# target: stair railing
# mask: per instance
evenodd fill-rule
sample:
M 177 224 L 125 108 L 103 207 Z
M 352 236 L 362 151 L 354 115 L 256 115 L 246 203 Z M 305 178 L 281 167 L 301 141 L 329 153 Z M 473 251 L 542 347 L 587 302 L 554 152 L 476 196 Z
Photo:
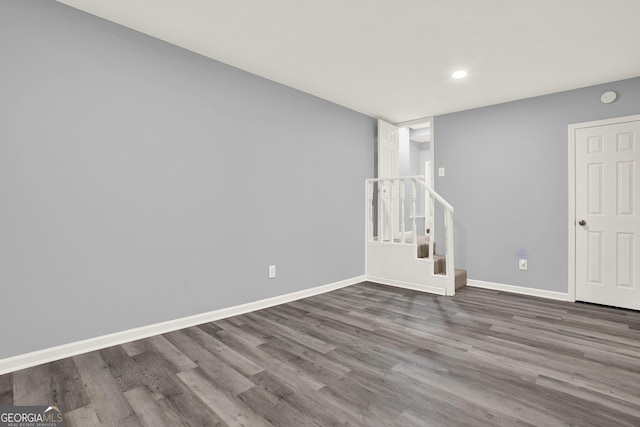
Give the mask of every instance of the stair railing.
M 446 200 L 425 183 L 424 177 L 419 175 L 390 178 L 375 178 L 366 180 L 365 189 L 366 210 L 367 214 L 366 237 L 367 242 L 372 242 L 390 244 L 406 244 L 407 233 L 411 235 L 411 243 L 417 247 L 415 253 L 417 257 L 418 238 L 419 234 L 416 220 L 417 212 L 418 188 L 424 191 L 428 199 L 430 215 L 425 219 L 424 235 L 428 237 L 429 249 L 428 257 L 434 260 L 434 246 L 435 222 L 433 213 L 436 200 L 444 207 L 445 261 L 447 282 L 447 294 L 452 296 L 455 292 L 455 272 L 454 259 L 453 216 L 454 209 Z M 405 221 L 407 206 L 411 223 L 409 233 Z M 410 197 L 407 197 L 406 190 L 407 182 L 410 186 Z M 431 274 L 435 274 L 433 269 L 434 261 Z

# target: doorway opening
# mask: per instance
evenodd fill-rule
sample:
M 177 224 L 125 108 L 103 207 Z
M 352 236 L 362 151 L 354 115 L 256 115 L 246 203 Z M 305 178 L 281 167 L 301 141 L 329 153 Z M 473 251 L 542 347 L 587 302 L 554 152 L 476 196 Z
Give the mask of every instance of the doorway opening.
M 417 175 L 424 176 L 426 184 L 433 189 L 434 178 L 433 173 L 433 122 L 432 118 L 425 118 L 397 124 L 399 136 L 399 176 L 413 176 Z M 417 208 L 416 221 L 419 229 L 423 229 L 427 234 L 431 231 L 426 229 L 428 224 L 432 223 L 429 219 L 433 214 L 433 207 L 426 201 L 430 200 L 425 191 L 425 197 L 420 197 Z M 413 219 L 407 211 L 405 221 L 410 224 Z M 406 188 L 407 194 L 409 194 L 410 189 Z

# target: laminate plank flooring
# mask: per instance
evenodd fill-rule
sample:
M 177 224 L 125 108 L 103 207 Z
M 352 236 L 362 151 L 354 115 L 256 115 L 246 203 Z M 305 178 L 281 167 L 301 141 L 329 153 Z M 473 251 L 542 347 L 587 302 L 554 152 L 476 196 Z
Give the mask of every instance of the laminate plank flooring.
M 0 376 L 0 405 L 55 404 L 63 408 L 69 426 L 402 426 L 640 426 L 640 312 L 587 304 L 561 302 L 474 288 L 462 288 L 452 299 L 365 282 L 332 292 L 258 311 L 97 351 Z

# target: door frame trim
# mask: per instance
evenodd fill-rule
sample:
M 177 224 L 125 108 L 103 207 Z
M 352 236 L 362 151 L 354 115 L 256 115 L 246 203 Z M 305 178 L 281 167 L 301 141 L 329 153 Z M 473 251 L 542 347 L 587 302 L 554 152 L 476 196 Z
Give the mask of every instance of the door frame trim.
M 575 136 L 578 129 L 610 125 L 636 121 L 640 121 L 640 114 L 634 115 L 594 121 L 572 124 L 568 125 L 568 228 L 568 301 L 575 302 L 576 298 L 576 239 L 575 214 L 576 210 L 575 201 L 576 194 L 575 193 L 575 145 L 576 141 Z

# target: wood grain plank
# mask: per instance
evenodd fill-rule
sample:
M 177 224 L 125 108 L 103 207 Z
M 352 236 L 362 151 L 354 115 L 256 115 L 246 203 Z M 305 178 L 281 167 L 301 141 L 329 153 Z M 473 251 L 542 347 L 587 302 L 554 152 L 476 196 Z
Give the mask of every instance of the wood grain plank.
M 517 402 L 513 402 L 508 396 L 498 390 L 492 390 L 492 393 L 487 393 L 487 387 L 474 384 L 466 384 L 460 381 L 456 381 L 446 374 L 414 369 L 409 366 L 399 364 L 393 368 L 396 371 L 412 377 L 435 389 L 440 393 L 447 393 L 465 401 L 469 401 L 475 405 L 483 406 L 495 413 L 500 413 L 507 415 L 510 413 L 517 413 L 521 417 L 535 425 L 546 426 L 563 426 L 567 424 L 561 420 L 542 411 L 530 408 Z
M 84 384 L 85 389 L 91 400 L 97 416 L 101 423 L 109 425 L 118 425 L 125 424 L 140 425 L 139 422 L 131 421 L 137 419 L 131 407 L 122 394 L 120 387 L 112 375 L 108 367 L 99 352 L 93 352 L 72 357 Z
M 194 361 L 202 372 L 211 378 L 216 379 L 217 386 L 234 394 L 242 393 L 255 385 L 239 372 L 205 349 L 196 341 L 189 336 L 189 329 L 186 330 L 173 332 L 167 335 L 168 340 L 171 342 L 192 360 Z M 195 327 L 193 332 L 197 333 L 199 329 Z
M 100 351 L 100 355 L 106 364 L 111 374 L 115 384 L 117 384 L 121 392 L 125 392 L 132 389 L 141 387 L 147 384 L 150 379 L 144 370 L 135 362 L 134 358 L 129 356 L 122 346 L 113 346 Z
M 640 405 L 633 404 L 619 399 L 614 395 L 609 395 L 592 391 L 576 385 L 555 379 L 543 376 L 539 376 L 536 382 L 537 385 L 548 388 L 569 396 L 577 397 L 582 400 L 611 410 L 627 416 L 626 419 L 633 425 L 640 425 Z
M 65 422 L 69 427 L 92 427 L 100 425 L 100 421 L 98 418 L 93 405 L 83 406 L 72 411 L 66 412 L 63 414 Z
M 217 356 L 223 361 L 244 375 L 249 376 L 262 372 L 265 368 L 250 360 L 240 353 L 234 350 L 203 330 L 200 328 L 193 328 L 188 331 L 186 331 L 190 337 L 196 341 L 207 350 Z
M 308 416 L 293 406 L 262 388 L 255 387 L 242 393 L 237 397 L 255 413 L 263 418 L 268 422 L 276 426 L 321 426 Z
M 125 397 L 143 425 L 147 427 L 169 427 L 183 425 L 182 423 L 176 425 L 177 417 L 169 417 L 162 407 L 152 396 L 146 387 L 138 387 L 124 392 Z
M 146 352 L 135 356 L 135 360 L 147 373 L 152 380 L 146 386 L 154 390 L 154 395 L 162 396 L 157 402 L 163 406 L 167 413 L 174 414 L 184 424 L 195 427 L 204 426 L 216 426 L 225 424 L 214 413 L 195 396 L 192 392 L 175 374 L 172 367 L 160 354 L 153 352 Z
M 295 342 L 289 341 L 285 338 L 275 338 L 260 346 L 261 349 L 273 355 L 276 354 L 284 360 L 288 360 L 303 359 L 315 366 L 323 368 L 340 375 L 345 375 L 352 370 L 352 366 L 348 366 L 337 362 L 326 356 L 329 353 L 318 353 L 303 346 L 299 345 Z
M 64 412 L 71 411 L 88 405 L 92 402 L 84 389 L 82 380 L 78 371 L 72 359 L 69 358 L 49 363 L 51 380 L 50 383 L 50 389 L 51 402 L 64 410 Z
M 8 373 L 10 374 L 0 375 L 0 406 L 13 406 L 13 373 Z
M 50 386 L 51 382 L 49 365 L 46 364 L 19 371 L 13 373 L 13 395 L 14 405 L 48 405 L 51 400 Z
M 129 356 L 134 356 L 142 353 L 148 350 L 147 349 L 146 340 L 139 340 L 135 341 L 122 344 L 121 346 Z
M 327 405 L 325 401 L 322 400 L 321 395 L 314 390 L 302 389 L 295 389 L 267 371 L 263 371 L 255 375 L 251 378 L 254 383 L 275 396 L 285 401 L 291 406 L 297 409 L 322 426 L 346 425 L 349 420 L 351 419 L 352 425 L 359 425 L 353 423 L 354 419 L 350 418 L 351 414 L 346 414 L 341 411 L 333 409 L 331 405 Z
M 176 374 L 194 393 L 198 398 L 212 410 L 227 424 L 232 427 L 236 426 L 269 427 L 273 425 L 254 412 L 236 397 L 226 393 L 215 385 L 203 372 L 197 369 Z
M 320 353 L 326 353 L 335 349 L 336 347 L 320 339 L 305 334 L 295 329 L 273 321 L 260 312 L 247 314 L 246 317 L 252 320 L 254 324 L 262 325 L 268 327 L 271 331 L 276 333 L 298 343 L 316 351 Z
M 243 353 L 247 357 L 256 363 L 261 365 L 271 372 L 277 375 L 293 387 L 310 388 L 314 390 L 318 390 L 324 387 L 324 385 L 303 372 L 282 360 L 270 356 L 269 354 L 258 348 L 250 345 L 246 345 L 246 341 L 240 341 L 226 331 L 220 331 L 217 335 L 224 343 Z
M 221 327 L 223 330 L 236 335 L 239 339 L 247 341 L 248 344 L 255 347 L 264 343 L 265 342 L 257 337 L 248 335 L 243 333 L 243 329 L 240 328 L 244 323 L 237 325 L 233 323 L 228 320 L 215 321 L 215 325 Z
M 183 353 L 172 344 L 168 340 L 162 336 L 155 336 L 147 339 L 146 341 L 151 344 L 152 348 L 163 356 L 173 366 L 176 373 L 195 368 L 197 365 Z

